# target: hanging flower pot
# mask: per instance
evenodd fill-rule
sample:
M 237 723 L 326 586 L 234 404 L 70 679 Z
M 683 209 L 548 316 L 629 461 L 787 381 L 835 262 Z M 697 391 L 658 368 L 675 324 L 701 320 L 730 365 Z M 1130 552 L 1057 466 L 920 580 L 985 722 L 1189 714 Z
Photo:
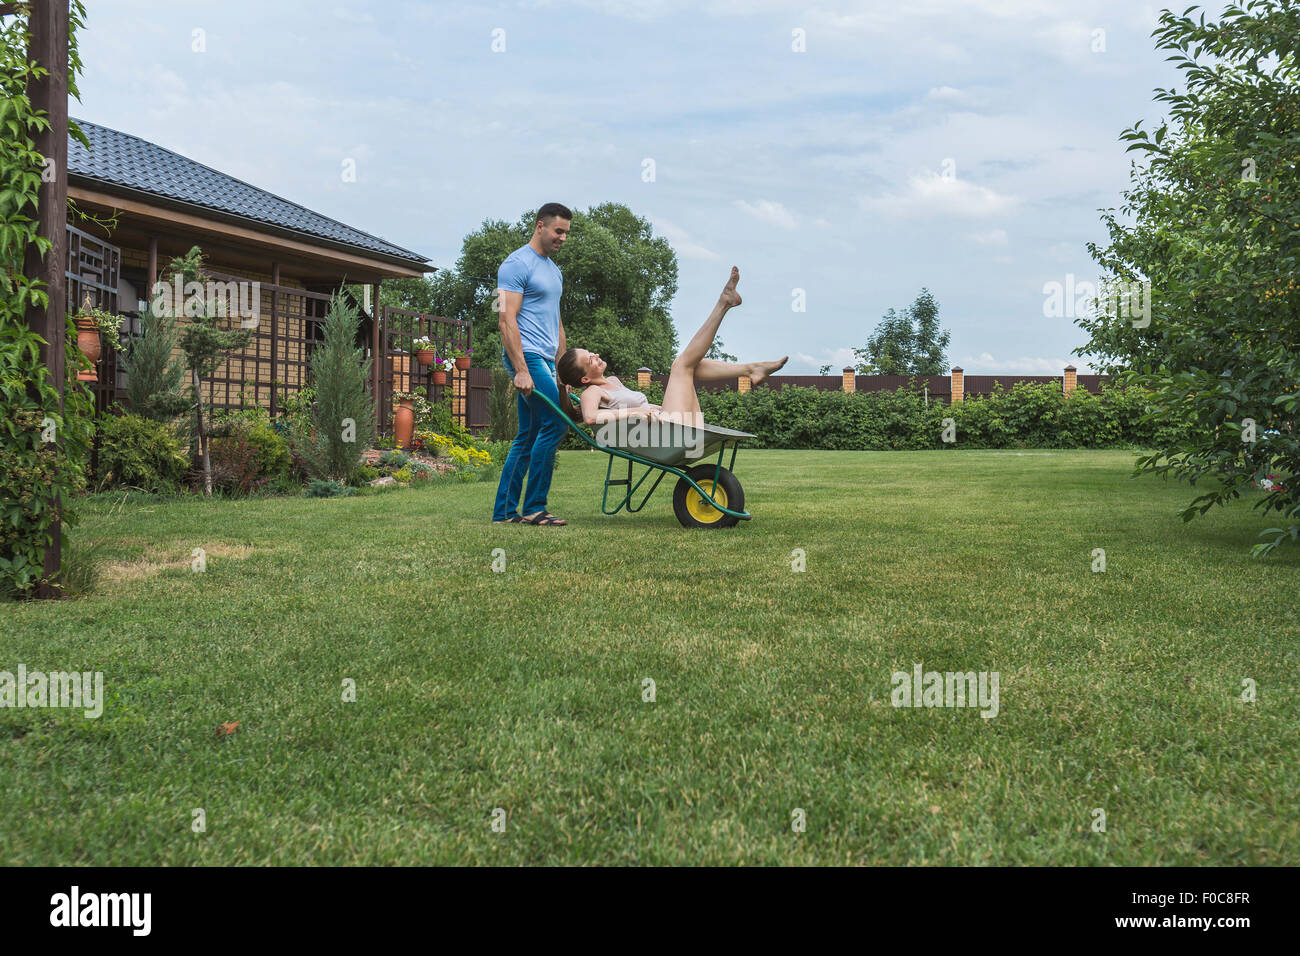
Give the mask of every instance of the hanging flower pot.
M 432 380 L 434 385 L 442 386 L 446 384 L 447 374 L 444 370 L 435 370 L 432 374 Z
M 455 364 L 456 368 L 461 370 L 468 369 L 471 363 L 471 358 L 468 356 L 463 356 L 455 358 Z
M 77 372 L 77 380 L 82 381 L 98 382 L 98 377 L 95 367 L 102 353 L 102 345 L 98 322 L 94 317 L 81 316 L 76 318 L 77 334 L 77 346 L 91 363 L 91 369 Z
M 398 446 L 402 448 L 409 448 L 413 432 L 414 422 L 413 399 L 405 398 L 400 400 L 394 411 L 394 437 Z
M 428 367 L 433 364 L 435 353 L 433 350 L 421 350 L 416 353 L 419 365 L 423 367 Z

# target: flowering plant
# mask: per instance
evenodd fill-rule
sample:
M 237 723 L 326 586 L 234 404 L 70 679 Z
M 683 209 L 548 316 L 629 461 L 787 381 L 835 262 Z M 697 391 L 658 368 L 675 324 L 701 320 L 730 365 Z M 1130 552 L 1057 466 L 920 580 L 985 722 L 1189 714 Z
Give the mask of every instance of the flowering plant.
M 457 347 L 451 347 L 448 351 L 448 356 L 453 359 L 458 358 L 467 358 L 473 355 L 473 349 L 461 349 Z
M 1255 482 L 1256 486 L 1265 491 L 1272 491 L 1283 492 L 1285 490 L 1281 483 L 1279 476 L 1275 475 L 1269 475 Z
M 435 344 L 426 336 L 422 336 L 415 339 L 412 344 L 412 350 L 417 352 L 424 351 L 431 351 L 435 350 Z
M 454 367 L 454 359 L 449 357 L 440 356 L 435 358 L 432 367 L 449 373 Z

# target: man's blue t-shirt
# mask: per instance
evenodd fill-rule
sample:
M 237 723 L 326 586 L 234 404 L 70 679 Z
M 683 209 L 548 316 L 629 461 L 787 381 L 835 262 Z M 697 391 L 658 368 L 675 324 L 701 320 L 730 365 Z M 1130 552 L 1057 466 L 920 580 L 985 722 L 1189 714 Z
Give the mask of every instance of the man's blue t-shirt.
M 559 306 L 562 290 L 562 274 L 560 268 L 548 257 L 540 256 L 527 244 L 510 254 L 498 269 L 498 285 L 501 289 L 522 294 L 523 300 L 517 319 L 524 353 L 536 353 L 554 362 L 559 344 Z

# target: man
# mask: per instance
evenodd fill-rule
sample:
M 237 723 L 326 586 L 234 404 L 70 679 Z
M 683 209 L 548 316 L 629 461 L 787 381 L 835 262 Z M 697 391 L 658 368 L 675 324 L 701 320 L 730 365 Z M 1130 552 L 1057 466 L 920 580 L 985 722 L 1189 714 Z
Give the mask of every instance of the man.
M 570 210 L 559 203 L 547 203 L 538 210 L 532 239 L 505 259 L 498 271 L 499 323 L 503 345 L 503 364 L 518 390 L 517 401 L 519 430 L 502 469 L 492 519 L 494 523 L 524 523 L 557 527 L 568 523 L 545 510 L 556 450 L 568 426 L 533 391 L 543 393 L 558 405 L 560 398 L 556 377 L 556 361 L 565 351 L 565 334 L 558 309 L 563 286 L 561 271 L 551 258 L 567 238 L 572 218 Z M 527 494 L 521 516 L 517 510 L 526 474 Z

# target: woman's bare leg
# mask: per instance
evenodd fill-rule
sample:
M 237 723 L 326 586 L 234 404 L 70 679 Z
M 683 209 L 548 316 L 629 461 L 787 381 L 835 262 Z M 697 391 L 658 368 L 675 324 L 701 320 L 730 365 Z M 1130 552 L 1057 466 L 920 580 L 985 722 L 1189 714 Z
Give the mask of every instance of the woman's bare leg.
M 767 362 L 730 363 L 707 359 L 701 360 L 694 372 L 694 381 L 718 381 L 738 378 L 744 376 L 751 380 L 751 386 L 759 384 L 769 375 L 780 369 L 788 360 L 788 355 L 779 360 Z
M 674 360 L 665 389 L 664 398 L 661 408 L 666 416 L 683 415 L 682 422 L 697 423 L 700 415 L 700 409 L 694 385 L 696 371 L 712 345 L 723 317 L 729 309 L 741 303 L 741 298 L 736 290 L 739 278 L 738 269 L 733 266 L 730 278 L 708 318 L 683 350 Z

